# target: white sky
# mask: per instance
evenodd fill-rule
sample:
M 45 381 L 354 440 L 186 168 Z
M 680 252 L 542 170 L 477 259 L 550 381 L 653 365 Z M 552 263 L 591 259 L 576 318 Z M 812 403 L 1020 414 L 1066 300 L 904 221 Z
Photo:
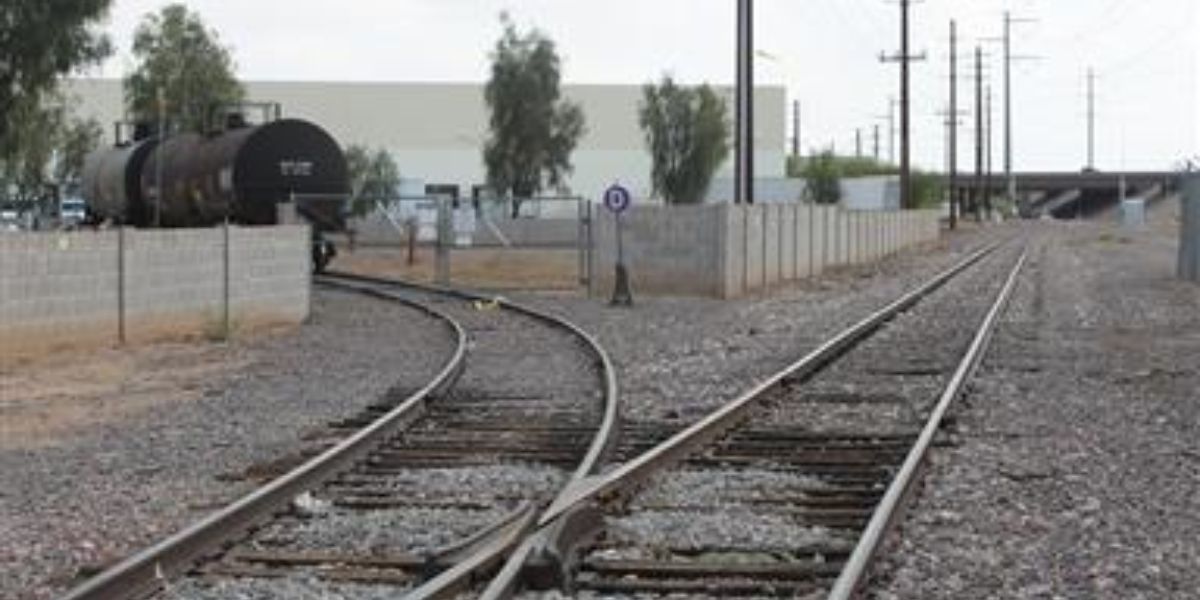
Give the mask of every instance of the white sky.
M 498 13 L 507 9 L 522 26 L 536 25 L 558 42 L 566 81 L 585 83 L 645 83 L 667 70 L 685 82 L 730 83 L 734 77 L 734 0 L 198 0 L 186 1 L 233 49 L 241 79 L 283 80 L 482 81 L 487 77 L 487 55 L 499 34 Z M 1003 10 L 1037 21 L 1013 25 L 1014 54 L 1040 56 L 1040 60 L 1015 63 L 1013 72 L 1015 160 L 1017 169 L 1079 169 L 1086 160 L 1086 70 L 1094 66 L 1097 74 L 1097 167 L 1167 169 L 1180 157 L 1200 155 L 1200 3 L 1195 0 L 927 0 L 912 7 L 913 52 L 926 51 L 929 60 L 913 65 L 914 155 L 918 163 L 933 167 L 944 165 L 944 119 L 934 114 L 947 105 L 948 21 L 959 19 L 961 74 L 969 71 L 966 59 L 978 39 L 1001 35 Z M 879 53 L 898 50 L 898 3 L 886 0 L 755 0 L 756 46 L 774 58 L 760 57 L 756 64 L 758 82 L 782 84 L 803 103 L 803 137 L 805 148 L 835 143 L 840 151 L 853 151 L 854 128 L 863 127 L 865 152 L 871 153 L 870 130 L 878 122 L 885 133 L 889 96 L 897 95 L 898 66 L 878 62 Z M 168 3 L 164 0 L 115 0 L 108 23 L 119 53 L 90 75 L 119 77 L 129 69 L 132 31 L 142 15 Z M 1002 79 L 1000 43 L 982 41 L 991 56 L 986 70 L 995 90 L 995 169 L 1002 169 Z M 971 165 L 973 116 L 964 119 L 960 165 Z M 960 80 L 960 106 L 973 108 L 973 84 Z

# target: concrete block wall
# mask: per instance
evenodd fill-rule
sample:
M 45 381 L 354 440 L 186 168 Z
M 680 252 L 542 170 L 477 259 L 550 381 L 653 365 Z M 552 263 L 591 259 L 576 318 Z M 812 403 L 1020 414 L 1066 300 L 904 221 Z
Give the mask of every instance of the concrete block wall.
M 206 334 L 222 324 L 226 280 L 224 268 L 224 234 L 221 228 L 191 229 L 20 233 L 0 236 L 0 355 L 13 355 L 59 347 L 82 347 L 118 342 L 123 313 L 126 340 Z M 302 322 L 310 311 L 310 242 L 308 226 L 229 228 L 229 288 L 231 322 L 236 328 Z
M 790 204 L 730 205 L 726 204 L 664 207 L 639 206 L 626 213 L 624 235 L 625 261 L 630 270 L 635 293 L 699 295 L 732 298 L 766 289 L 784 282 L 820 274 L 835 267 L 863 264 L 880 259 L 911 246 L 936 240 L 940 234 L 938 211 L 846 211 L 837 207 Z M 615 217 L 602 210 L 595 220 L 591 293 L 601 295 L 611 292 L 615 261 Z
M 662 207 L 636 206 L 623 215 L 623 245 L 626 264 L 631 266 L 631 284 L 636 295 L 640 290 L 655 293 L 706 296 L 722 296 L 719 261 L 723 250 L 730 241 L 722 235 L 736 232 L 738 228 L 727 228 L 721 221 L 723 213 L 714 206 L 679 206 L 668 209 Z M 616 258 L 616 218 L 609 210 L 595 212 L 593 239 L 591 292 L 598 295 L 610 293 L 614 282 Z

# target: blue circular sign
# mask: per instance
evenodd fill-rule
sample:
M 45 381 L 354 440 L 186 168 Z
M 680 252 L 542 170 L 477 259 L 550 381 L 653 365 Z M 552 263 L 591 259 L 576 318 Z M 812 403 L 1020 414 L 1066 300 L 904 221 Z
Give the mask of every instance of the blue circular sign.
M 604 203 L 609 210 L 618 213 L 625 211 L 631 205 L 631 194 L 626 188 L 618 184 L 614 184 L 607 189 L 604 193 Z

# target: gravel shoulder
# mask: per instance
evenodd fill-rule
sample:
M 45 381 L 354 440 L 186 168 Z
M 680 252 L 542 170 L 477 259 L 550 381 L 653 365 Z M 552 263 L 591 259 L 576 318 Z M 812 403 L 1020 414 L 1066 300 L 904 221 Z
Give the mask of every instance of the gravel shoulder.
M 257 486 L 254 476 L 244 477 L 249 467 L 277 460 L 292 460 L 311 443 L 304 438 L 333 419 L 350 416 L 392 389 L 412 388 L 429 380 L 450 350 L 450 338 L 442 326 L 413 309 L 339 292 L 317 290 L 310 322 L 294 330 L 228 344 L 175 344 L 109 351 L 77 360 L 84 367 L 56 383 L 41 368 L 1 374 L 5 441 L 0 446 L 0 598 L 39 600 L 64 592 L 77 579 L 187 524 Z M 37 407 L 54 406 L 50 414 Z
M 1030 267 L 1022 278 L 993 347 L 964 402 L 957 407 L 950 432 L 954 447 L 936 450 L 921 497 L 901 527 L 901 536 L 878 570 L 873 598 L 884 600 L 906 598 L 1195 598 L 1200 582 L 1200 414 L 1196 390 L 1200 389 L 1200 287 L 1174 280 L 1178 229 L 1169 206 L 1156 209 L 1151 228 L 1134 234 L 1109 225 L 1061 223 L 1029 224 L 1034 236 Z

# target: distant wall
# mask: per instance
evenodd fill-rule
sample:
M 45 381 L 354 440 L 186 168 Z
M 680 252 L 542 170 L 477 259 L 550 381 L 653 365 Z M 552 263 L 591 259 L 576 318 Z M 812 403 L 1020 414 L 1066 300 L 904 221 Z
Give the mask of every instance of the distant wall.
M 579 239 L 580 225 L 578 218 L 494 218 L 488 223 L 479 218 L 475 224 L 475 232 L 472 236 L 472 246 L 498 246 L 502 245 L 556 247 L 575 247 Z M 381 214 L 376 213 L 365 217 L 352 219 L 351 226 L 355 230 L 356 244 L 367 246 L 400 246 L 407 243 L 403 222 L 397 222 L 400 230 Z
M 0 356 L 63 346 L 85 346 L 118 342 L 121 332 L 122 311 L 127 341 L 186 335 L 211 335 L 222 330 L 225 283 L 224 236 L 221 228 L 144 230 L 125 229 L 123 236 L 115 230 L 0 234 Z M 233 328 L 302 322 L 310 311 L 311 250 L 308 226 L 229 228 L 229 310 Z
M 693 295 L 734 298 L 785 282 L 820 274 L 830 268 L 868 263 L 915 245 L 936 240 L 941 235 L 937 211 L 847 211 L 840 208 L 795 204 L 720 205 L 634 207 L 624 215 L 623 245 L 634 293 Z M 616 256 L 616 220 L 612 214 L 602 210 L 595 220 L 591 293 L 604 295 L 612 289 Z

